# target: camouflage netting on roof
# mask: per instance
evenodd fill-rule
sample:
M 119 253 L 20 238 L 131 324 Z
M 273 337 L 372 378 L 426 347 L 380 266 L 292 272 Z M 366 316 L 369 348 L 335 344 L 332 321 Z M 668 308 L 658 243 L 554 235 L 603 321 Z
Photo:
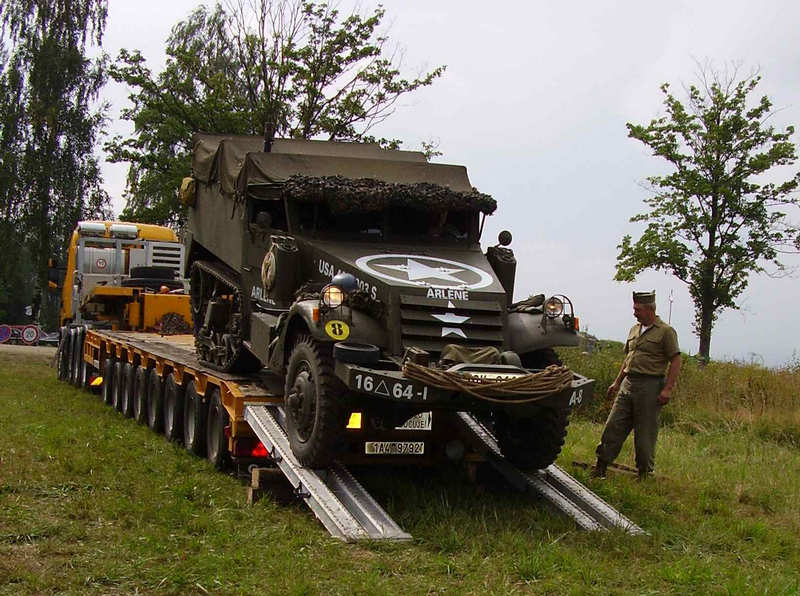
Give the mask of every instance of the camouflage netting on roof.
M 351 179 L 340 176 L 312 177 L 294 174 L 283 183 L 283 193 L 289 200 L 327 203 L 332 211 L 341 213 L 373 211 L 380 211 L 390 207 L 406 207 L 418 210 L 449 210 L 480 211 L 488 215 L 493 213 L 497 206 L 495 199 L 474 189 L 468 192 L 454 190 L 440 185 L 424 182 L 407 184 L 386 182 L 370 178 Z

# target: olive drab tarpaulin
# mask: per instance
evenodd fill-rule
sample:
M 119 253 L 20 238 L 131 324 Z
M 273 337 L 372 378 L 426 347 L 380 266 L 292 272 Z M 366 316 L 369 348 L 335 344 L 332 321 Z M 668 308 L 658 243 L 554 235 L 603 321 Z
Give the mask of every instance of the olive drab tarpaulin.
M 368 204 L 376 210 L 390 205 L 452 209 L 476 209 L 490 214 L 497 208 L 494 199 L 473 189 L 463 166 L 429 163 L 421 152 L 386 150 L 374 144 L 282 139 L 273 140 L 270 153 L 263 152 L 263 138 L 254 136 L 195 134 L 193 138 L 194 151 L 192 165 L 195 178 L 205 183 L 219 183 L 222 195 L 240 200 L 246 195 L 248 187 L 259 185 L 284 185 L 287 198 L 317 201 L 324 200 L 344 211 Z

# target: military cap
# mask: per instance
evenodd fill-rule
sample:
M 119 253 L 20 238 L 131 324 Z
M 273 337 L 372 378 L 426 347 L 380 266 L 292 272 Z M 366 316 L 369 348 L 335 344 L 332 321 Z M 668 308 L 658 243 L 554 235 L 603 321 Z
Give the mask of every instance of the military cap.
M 655 290 L 649 292 L 633 292 L 633 303 L 650 304 L 655 304 L 656 301 L 655 296 Z

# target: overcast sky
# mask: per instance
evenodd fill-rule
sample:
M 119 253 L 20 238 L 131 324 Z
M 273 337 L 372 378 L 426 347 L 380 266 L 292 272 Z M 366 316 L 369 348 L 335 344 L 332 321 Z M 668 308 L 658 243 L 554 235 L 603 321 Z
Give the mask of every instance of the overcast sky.
M 757 94 L 767 94 L 779 110 L 772 120 L 776 127 L 800 124 L 800 58 L 798 38 L 800 3 L 788 1 L 756 3 L 739 0 L 692 2 L 590 1 L 566 3 L 537 1 L 488 3 L 468 0 L 383 0 L 390 38 L 405 49 L 404 65 L 408 75 L 445 63 L 448 71 L 433 86 L 402 99 L 395 114 L 374 132 L 379 136 L 404 139 L 404 148 L 419 149 L 421 140 L 437 139 L 443 155 L 435 161 L 467 165 L 472 185 L 498 199 L 499 209 L 487 222 L 483 244 L 492 243 L 501 229 L 511 230 L 518 263 L 515 299 L 538 292 L 567 294 L 573 301 L 582 326 L 601 338 L 623 340 L 632 322 L 630 291 L 656 289 L 660 316 L 667 321 L 673 291 L 671 320 L 685 352 L 696 354 L 698 341 L 692 330 L 693 305 L 684 284 L 665 274 L 645 273 L 632 285 L 613 281 L 617 245 L 624 234 L 640 230 L 627 219 L 644 208 L 643 179 L 665 168 L 640 142 L 627 138 L 626 122 L 647 123 L 662 112 L 661 83 L 669 82 L 676 93 L 696 76 L 698 61 L 711 60 L 720 67 L 731 61 L 741 63 L 743 73 L 758 68 L 763 78 Z M 740 300 L 741 310 L 724 312 L 713 329 L 711 357 L 783 365 L 800 356 L 800 319 L 796 305 L 800 295 L 800 276 L 779 279 L 755 275 Z M 172 26 L 200 3 L 187 0 L 111 0 L 103 49 L 114 57 L 121 47 L 140 49 L 155 72 L 165 63 L 164 42 Z M 127 95 L 127 89 L 110 83 L 104 95 L 112 103 L 110 132 L 126 133 L 131 129 L 117 118 Z M 121 211 L 126 166 L 107 164 L 103 172 L 117 212 Z M 788 266 L 800 267 L 800 257 L 786 258 Z

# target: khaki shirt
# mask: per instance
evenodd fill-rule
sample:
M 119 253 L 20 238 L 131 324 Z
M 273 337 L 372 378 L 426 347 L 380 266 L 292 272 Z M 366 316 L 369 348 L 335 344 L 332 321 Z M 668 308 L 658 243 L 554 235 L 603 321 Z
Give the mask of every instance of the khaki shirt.
M 641 324 L 636 324 L 631 328 L 624 349 L 626 355 L 623 368 L 625 373 L 636 373 L 650 375 L 664 375 L 667 366 L 674 356 L 680 352 L 678 347 L 677 334 L 673 328 L 657 317 L 654 322 L 643 334 L 641 330 Z

